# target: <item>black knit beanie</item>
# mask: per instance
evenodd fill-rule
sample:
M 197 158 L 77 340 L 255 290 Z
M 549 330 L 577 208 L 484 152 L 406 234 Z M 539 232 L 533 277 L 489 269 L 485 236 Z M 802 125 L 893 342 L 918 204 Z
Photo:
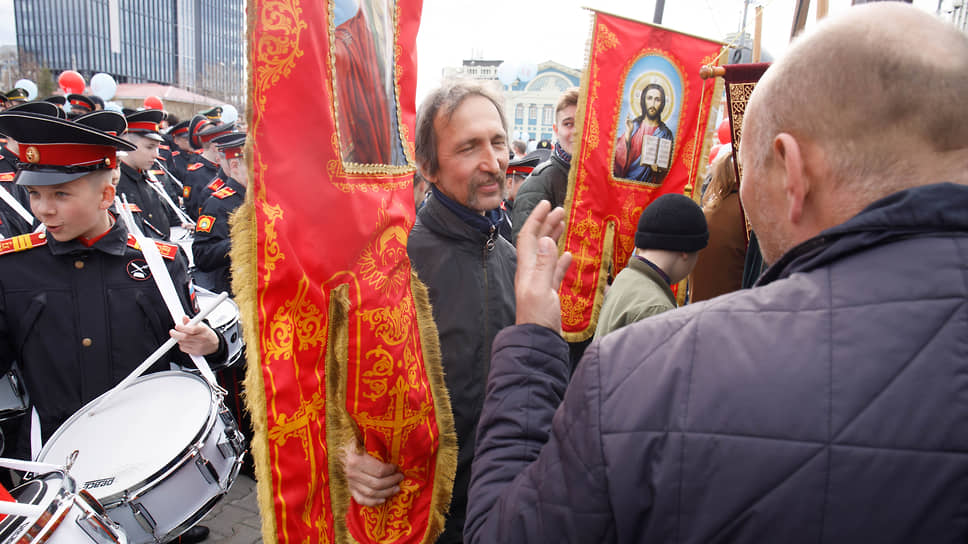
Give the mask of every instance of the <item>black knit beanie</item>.
M 635 238 L 635 247 L 642 249 L 656 249 L 691 253 L 705 248 L 709 238 L 707 222 L 700 206 L 686 196 L 679 194 L 666 194 L 659 197 L 646 207 L 640 217 Z

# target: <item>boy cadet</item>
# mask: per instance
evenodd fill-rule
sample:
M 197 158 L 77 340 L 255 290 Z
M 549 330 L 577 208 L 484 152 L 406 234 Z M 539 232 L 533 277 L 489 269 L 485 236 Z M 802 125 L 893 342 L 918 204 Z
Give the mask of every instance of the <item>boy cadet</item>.
M 247 182 L 247 168 L 243 154 L 246 138 L 245 133 L 234 133 L 217 137 L 213 140 L 224 158 L 220 161 L 222 170 L 227 174 L 222 187 L 214 192 L 203 204 L 196 226 L 196 232 L 193 247 L 197 278 L 200 285 L 217 293 L 224 291 L 231 293 L 230 268 L 229 252 L 231 248 L 229 217 L 244 201 Z M 203 277 L 208 284 L 202 283 Z
M 135 112 L 126 116 L 128 127 L 123 137 L 136 148 L 120 158 L 121 177 L 117 187 L 118 194 L 124 195 L 132 208 L 136 219 L 140 220 L 139 227 L 146 235 L 165 240 L 169 239 L 171 226 L 181 223 L 178 218 L 158 193 L 148 184 L 155 183 L 147 178 L 158 156 L 158 149 L 162 139 L 158 131 L 158 125 L 164 117 L 164 111 L 150 109 Z
M 33 214 L 46 225 L 46 232 L 22 235 L 0 243 L 0 371 L 9 367 L 15 358 L 19 361 L 30 397 L 39 416 L 41 435 L 46 439 L 77 410 L 121 381 L 169 336 L 178 340 L 180 350 L 170 351 L 168 359 L 188 364 L 187 354 L 204 355 L 212 362 L 223 360 L 227 351 L 224 339 L 207 325 L 174 325 L 141 251 L 123 223 L 110 212 L 116 191 L 112 179 L 118 165 L 117 150 L 133 151 L 133 144 L 87 125 L 41 115 L 20 112 L 0 113 L 0 131 L 18 140 L 21 168 L 16 182 L 28 189 Z M 175 245 L 156 241 L 185 312 L 192 315 L 196 311 L 187 276 L 185 257 Z M 124 131 L 125 120 L 118 114 L 119 133 Z M 21 443 L 18 454 L 26 454 L 26 443 Z

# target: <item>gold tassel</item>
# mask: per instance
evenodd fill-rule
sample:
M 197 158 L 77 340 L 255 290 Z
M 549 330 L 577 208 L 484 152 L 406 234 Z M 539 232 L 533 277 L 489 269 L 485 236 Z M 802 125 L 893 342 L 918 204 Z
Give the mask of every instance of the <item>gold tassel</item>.
M 430 544 L 434 542 L 444 529 L 446 516 L 451 502 L 453 485 L 456 473 L 458 444 L 450 398 L 445 382 L 439 340 L 439 334 L 432 315 L 432 311 L 427 288 L 411 270 L 411 289 L 419 325 L 424 366 L 433 395 L 436 421 L 439 433 L 439 443 L 434 481 L 435 486 L 431 503 L 431 510 L 424 542 Z
M 263 541 L 268 544 L 277 543 L 276 524 L 271 470 L 269 464 L 266 399 L 262 374 L 260 340 L 258 332 L 260 327 L 257 299 L 258 272 L 257 267 L 257 230 L 254 204 L 253 191 L 247 191 L 246 201 L 230 218 L 232 245 L 230 254 L 232 285 L 236 303 L 239 308 L 246 348 L 246 375 L 243 385 L 243 399 L 250 414 L 253 431 L 251 439 L 251 453 L 253 457 L 257 484 L 257 492 L 262 524 Z

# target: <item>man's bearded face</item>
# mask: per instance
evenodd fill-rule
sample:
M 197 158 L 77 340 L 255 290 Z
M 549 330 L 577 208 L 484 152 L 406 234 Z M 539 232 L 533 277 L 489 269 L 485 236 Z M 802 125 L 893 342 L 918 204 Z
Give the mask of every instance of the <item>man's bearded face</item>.
M 664 108 L 664 98 L 662 94 L 658 89 L 651 88 L 646 91 L 644 103 L 645 107 L 645 116 L 651 121 L 657 121 L 659 118 Z

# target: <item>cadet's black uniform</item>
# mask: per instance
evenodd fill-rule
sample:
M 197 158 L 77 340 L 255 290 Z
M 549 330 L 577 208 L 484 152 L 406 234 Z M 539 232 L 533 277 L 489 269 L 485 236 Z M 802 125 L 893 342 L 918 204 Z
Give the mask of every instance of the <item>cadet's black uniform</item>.
M 182 180 L 187 194 L 185 198 L 185 208 L 187 213 L 192 219 L 197 220 L 201 206 L 205 202 L 201 199 L 201 195 L 205 187 L 216 177 L 219 170 L 218 164 L 213 162 L 200 154 L 195 156 L 195 162 L 187 166 L 186 178 Z
M 191 150 L 183 150 L 175 146 L 171 153 L 172 157 L 169 164 L 165 165 L 169 172 L 182 183 L 183 189 L 188 186 L 186 182 L 188 169 L 188 165 L 194 163 L 198 154 Z M 190 194 L 184 193 L 182 195 L 186 201 Z
M 196 271 L 206 273 L 195 276 L 198 284 L 216 293 L 224 291 L 231 293 L 229 252 L 231 248 L 230 232 L 228 218 L 244 201 L 246 188 L 232 178 L 227 178 L 224 187 L 212 194 L 203 205 L 196 228 L 194 241 L 192 247 L 195 261 Z M 208 282 L 212 285 L 206 285 L 202 282 Z
M 201 214 L 201 209 L 211 196 L 217 191 L 223 188 L 226 184 L 225 180 L 229 177 L 219 165 L 214 176 L 208 184 L 197 190 L 194 199 L 198 203 L 199 214 Z
M 40 417 L 43 438 L 47 438 L 78 409 L 118 383 L 169 337 L 173 322 L 142 254 L 120 221 L 89 248 L 77 240 L 59 242 L 43 233 L 28 235 L 1 243 L 0 248 L 0 371 L 6 371 L 14 359 L 19 360 L 31 400 Z M 189 315 L 196 313 L 187 278 L 187 260 L 177 245 L 157 242 L 183 307 Z M 190 365 L 189 357 L 175 346 L 154 370 L 166 370 L 168 360 Z M 225 340 L 219 335 L 219 351 L 206 358 L 215 363 L 224 360 L 226 352 Z M 37 245 L 30 249 L 18 250 L 28 239 Z
M 26 209 L 30 212 L 29 196 L 25 187 L 14 184 L 18 157 L 4 145 L 0 147 L 0 190 L 5 190 L 12 195 Z M 0 201 L 0 237 L 6 238 L 31 232 L 32 226 L 5 202 Z
M 138 226 L 144 234 L 153 238 L 166 240 L 170 238 L 170 224 L 167 206 L 153 189 L 147 185 L 149 182 L 143 173 L 126 164 L 120 163 L 121 175 L 117 188 L 118 195 L 124 194 L 129 204 L 135 204 L 142 212 L 134 214 L 135 220 L 139 222 Z
M 150 169 L 145 176 L 156 181 L 160 185 L 171 200 L 173 204 L 180 207 L 182 189 L 162 168 Z M 181 224 L 181 218 L 167 202 L 162 201 L 162 204 L 167 214 L 170 223 L 172 226 Z M 154 165 L 158 166 L 159 162 Z

